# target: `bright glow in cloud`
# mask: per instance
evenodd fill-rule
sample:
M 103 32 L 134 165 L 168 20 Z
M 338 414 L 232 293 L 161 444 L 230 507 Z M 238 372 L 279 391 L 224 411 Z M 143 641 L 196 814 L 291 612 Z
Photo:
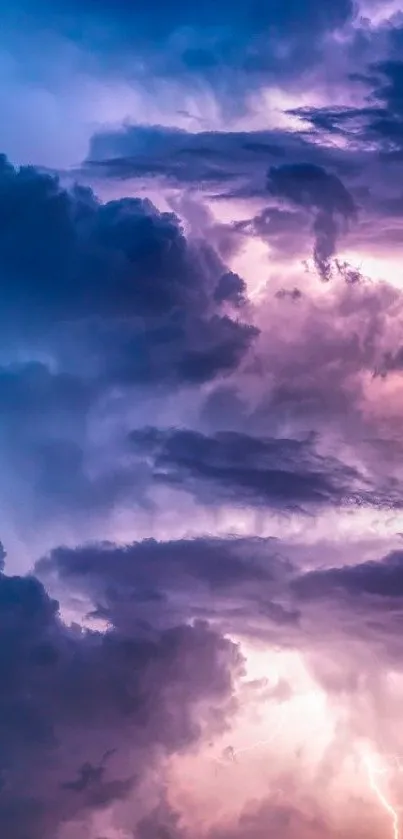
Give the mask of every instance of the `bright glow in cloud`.
M 399 814 L 397 809 L 391 802 L 388 795 L 382 787 L 383 785 L 380 779 L 385 777 L 388 772 L 388 768 L 385 764 L 385 759 L 380 760 L 378 755 L 367 755 L 363 758 L 367 770 L 370 787 L 380 804 L 384 809 L 390 818 L 392 825 L 392 833 L 393 839 L 399 839 L 400 835 Z M 397 762 L 395 758 L 392 758 L 393 763 Z

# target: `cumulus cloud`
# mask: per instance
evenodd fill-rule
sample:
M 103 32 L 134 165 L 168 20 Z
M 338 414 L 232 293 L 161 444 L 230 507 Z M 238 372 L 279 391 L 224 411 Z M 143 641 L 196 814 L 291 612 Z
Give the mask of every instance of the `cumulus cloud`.
M 3 321 L 12 314 L 18 323 L 42 329 L 52 324 L 85 319 L 126 320 L 130 318 L 147 318 L 151 325 L 160 326 L 163 318 L 169 319 L 177 309 L 199 313 L 200 319 L 214 315 L 214 289 L 227 270 L 207 243 L 194 244 L 187 242 L 179 221 L 172 213 L 160 213 L 148 200 L 128 198 L 101 204 L 89 189 L 77 187 L 67 192 L 56 178 L 29 167 L 15 169 L 2 157 L 1 164 L 1 212 L 7 223 L 3 225 L 0 240 L 0 255 L 4 279 L 2 285 Z
M 57 602 L 51 599 L 36 577 L 8 577 L 2 574 L 0 578 L 1 625 L 0 662 L 2 688 L 0 704 L 1 778 L 0 826 L 9 839 L 54 837 L 63 825 L 86 823 L 89 831 L 93 814 L 133 795 L 163 756 L 185 749 L 210 727 L 214 730 L 224 724 L 226 707 L 232 696 L 232 674 L 240 670 L 241 661 L 236 647 L 204 623 L 187 624 L 182 622 L 146 635 L 136 632 L 131 622 L 114 626 L 110 618 L 106 633 L 65 626 L 59 617 Z
M 7 720 L 2 735 L 2 805 L 0 821 L 9 836 L 20 836 L 28 823 L 32 836 L 53 836 L 58 825 L 89 830 L 92 816 L 109 808 L 115 826 L 130 826 L 136 836 L 153 837 L 155 830 L 179 837 L 193 837 L 192 823 L 168 801 L 163 776 L 154 776 L 155 795 L 140 801 L 144 780 L 156 766 L 161 773 L 161 756 L 186 751 L 202 735 L 221 732 L 228 715 L 235 712 L 231 677 L 242 672 L 238 649 L 219 633 L 227 632 L 265 641 L 266 649 L 300 650 L 318 684 L 344 712 L 344 724 L 334 737 L 317 770 L 323 781 L 323 801 L 328 800 L 328 784 L 351 745 L 351 735 L 373 731 L 376 705 L 387 686 L 383 673 L 401 657 L 401 640 L 397 630 L 400 607 L 401 552 L 350 567 L 330 567 L 307 571 L 298 566 L 298 552 L 278 540 L 201 538 L 162 543 L 151 540 L 125 545 L 94 543 L 73 548 L 59 547 L 37 563 L 36 572 L 50 589 L 85 598 L 88 608 L 109 627 L 101 633 L 63 625 L 57 613 L 57 603 L 47 595 L 36 577 L 0 578 L 3 624 L 0 660 L 7 688 L 0 704 L 0 720 Z M 259 837 L 271 823 L 282 826 L 286 836 L 315 836 L 318 829 L 337 834 L 331 802 L 326 812 L 301 774 L 303 758 L 287 770 L 278 756 L 275 788 L 245 805 L 224 825 L 212 817 L 205 824 L 205 834 L 212 837 L 237 836 L 247 828 Z M 266 701 L 293 703 L 293 691 L 277 696 L 266 687 Z M 371 697 L 375 655 L 378 696 Z M 349 811 L 340 827 L 349 836 Z M 253 695 L 259 687 L 251 682 L 244 685 Z M 382 732 L 387 742 L 390 732 L 386 723 Z M 317 552 L 318 566 L 323 562 L 323 552 Z
M 73 548 L 61 547 L 54 549 L 36 564 L 36 572 L 52 591 L 84 597 L 87 610 L 108 623 L 118 631 L 136 633 L 142 638 L 153 638 L 185 621 L 191 623 L 195 618 L 212 622 L 224 632 L 254 639 L 262 637 L 283 647 L 294 647 L 308 654 L 326 655 L 319 640 L 326 636 L 326 649 L 332 647 L 339 658 L 346 657 L 345 638 L 354 624 L 356 635 L 349 662 L 357 666 L 357 659 L 367 644 L 367 652 L 361 662 L 363 669 L 368 668 L 376 646 L 386 659 L 399 655 L 401 640 L 395 636 L 401 600 L 402 552 L 394 549 L 385 557 L 337 566 L 328 563 L 321 547 L 311 549 L 308 564 L 300 547 L 279 539 L 220 537 L 201 537 L 164 542 L 149 539 L 124 545 L 109 543 L 91 543 Z
M 401 551 L 394 550 L 384 558 L 342 565 L 324 565 L 326 554 L 320 546 L 310 548 L 308 568 L 303 566 L 301 549 L 282 540 L 237 538 L 201 538 L 166 543 L 149 540 L 122 546 L 95 543 L 71 549 L 60 547 L 37 563 L 37 572 L 55 592 L 58 588 L 85 597 L 87 605 L 119 632 L 140 633 L 141 638 L 156 638 L 178 625 L 180 616 L 189 623 L 196 617 L 213 622 L 217 630 L 249 639 L 249 643 L 263 640 L 267 650 L 299 651 L 317 683 L 333 697 L 343 702 L 350 725 L 365 734 L 373 730 L 377 696 L 371 693 L 375 677 L 385 702 L 392 703 L 387 680 L 387 670 L 397 666 L 402 650 L 399 630 L 402 568 Z M 363 718 L 356 717 L 355 701 L 363 703 Z M 390 737 L 389 724 L 385 725 L 385 738 Z
M 122 460 L 124 453 L 121 445 L 118 461 L 111 464 L 108 452 L 100 455 L 96 440 L 109 398 L 134 388 L 162 387 L 167 391 L 201 384 L 226 375 L 242 364 L 259 332 L 256 327 L 238 318 L 240 304 L 246 301 L 244 280 L 230 272 L 209 242 L 186 237 L 178 218 L 172 213 L 158 211 L 149 200 L 130 198 L 101 203 L 89 189 L 77 186 L 65 190 L 57 178 L 30 167 L 15 168 L 3 157 L 0 163 L 0 265 L 1 337 L 0 348 L 0 396 L 2 404 L 0 438 L 9 480 L 8 495 L 24 497 L 28 511 L 47 507 L 48 518 L 64 509 L 88 513 L 110 509 L 128 497 L 140 499 L 139 473 L 134 482 Z

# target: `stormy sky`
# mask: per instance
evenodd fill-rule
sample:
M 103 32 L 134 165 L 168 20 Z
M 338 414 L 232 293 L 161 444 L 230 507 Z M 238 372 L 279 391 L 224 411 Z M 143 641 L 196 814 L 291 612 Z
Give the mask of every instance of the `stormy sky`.
M 151 0 L 0 0 L 0 836 L 12 839 L 398 839 L 403 836 L 403 166 L 403 3 L 394 0 Z

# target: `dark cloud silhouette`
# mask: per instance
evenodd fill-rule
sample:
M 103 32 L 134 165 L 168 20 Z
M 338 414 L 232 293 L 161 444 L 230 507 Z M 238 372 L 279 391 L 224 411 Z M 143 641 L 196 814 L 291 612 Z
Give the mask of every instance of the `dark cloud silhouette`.
M 271 194 L 284 199 L 313 212 L 314 216 L 313 230 L 315 238 L 314 255 L 314 261 L 320 277 L 324 280 L 330 279 L 331 269 L 330 259 L 334 256 L 338 237 L 344 223 L 345 227 L 357 211 L 352 197 L 337 176 L 326 171 L 319 166 L 311 164 L 285 164 L 270 169 L 268 183 L 268 187 Z
M 243 279 L 233 272 L 229 272 L 223 275 L 222 275 L 217 285 L 214 295 L 215 300 L 219 303 L 231 302 L 236 306 L 240 306 L 245 302 L 246 284 Z
M 390 598 L 401 599 L 403 595 L 403 553 L 395 550 L 380 561 L 371 561 L 342 568 L 331 568 L 321 571 L 315 571 L 303 577 L 294 584 L 297 592 L 305 598 L 319 598 L 340 592 L 355 597 L 374 595 L 381 598 Z
M 292 572 L 291 563 L 277 554 L 276 540 L 253 538 L 198 538 L 163 542 L 150 539 L 122 546 L 111 543 L 93 543 L 75 548 L 59 547 L 36 564 L 37 573 L 53 587 L 62 592 L 64 587 L 86 597 L 90 608 L 93 603 L 95 614 L 117 627 L 130 625 L 144 632 L 150 632 L 156 626 L 165 629 L 186 618 L 190 620 L 196 616 L 214 620 L 229 632 L 250 610 L 261 617 L 264 622 L 281 626 L 298 622 L 297 612 L 275 597 L 279 593 L 284 594 L 284 583 Z
M 325 131 L 336 136 L 338 135 L 353 144 L 369 151 L 375 146 L 384 163 L 398 163 L 401 158 L 403 138 L 403 114 L 402 101 L 403 79 L 403 63 L 400 59 L 399 50 L 402 42 L 403 30 L 397 25 L 390 30 L 391 42 L 390 57 L 370 64 L 364 72 L 350 74 L 350 81 L 364 86 L 366 93 L 365 104 L 360 107 L 346 106 L 305 107 L 293 109 L 290 113 L 309 121 L 318 135 Z
M 135 388 L 150 389 L 160 385 L 167 391 L 185 386 L 198 385 L 231 373 L 244 360 L 259 330 L 238 317 L 240 305 L 246 298 L 244 280 L 230 272 L 208 241 L 186 237 L 174 213 L 160 213 L 149 201 L 133 198 L 101 203 L 89 189 L 76 186 L 66 190 L 57 178 L 31 167 L 14 168 L 4 157 L 0 158 L 0 441 L 6 478 L 2 505 L 18 506 L 25 522 L 75 515 L 75 522 L 142 500 L 141 474 L 134 475 L 124 458 L 125 440 L 118 441 L 112 426 L 108 438 L 109 448 L 97 452 L 96 437 L 112 399 Z
M 235 503 L 265 504 L 285 510 L 302 509 L 307 506 L 348 503 L 348 499 L 371 499 L 369 487 L 355 468 L 346 465 L 336 459 L 318 454 L 312 440 L 260 438 L 237 432 L 220 432 L 213 436 L 207 436 L 195 431 L 183 429 L 161 430 L 154 428 L 133 431 L 130 439 L 137 452 L 152 458 L 154 479 L 158 481 L 193 492 L 207 503 L 216 503 L 219 498 Z
M 81 344 L 93 361 L 95 373 L 102 378 L 105 384 L 115 383 L 121 386 L 140 385 L 144 386 L 162 384 L 171 386 L 199 384 L 234 371 L 241 363 L 259 333 L 256 327 L 233 319 L 225 314 L 214 314 L 209 317 L 198 317 L 196 313 L 178 312 L 154 325 L 153 321 L 148 327 L 143 319 L 135 323 L 102 323 L 95 325 L 91 333 L 82 335 Z
M 299 164 L 309 164 L 330 167 L 340 176 L 353 173 L 357 167 L 357 160 L 339 149 L 311 144 L 303 134 L 277 129 L 254 131 L 226 131 L 200 130 L 193 132 L 166 126 L 125 125 L 117 129 L 99 131 L 92 137 L 87 161 L 82 166 L 80 174 L 87 177 L 118 180 L 142 180 L 153 178 L 164 184 L 203 189 L 206 193 L 239 197 L 261 196 L 267 199 L 266 181 L 268 165 L 278 163 L 279 159 L 286 159 Z M 273 212 L 273 226 L 277 227 L 276 208 Z M 288 210 L 288 222 L 293 221 Z
M 161 753 L 169 753 L 184 748 L 199 737 L 204 725 L 217 725 L 231 694 L 231 675 L 241 663 L 235 646 L 203 623 L 185 625 L 183 621 L 164 629 L 155 628 L 153 635 L 136 634 L 132 624 L 120 622 L 119 629 L 109 621 L 109 629 L 102 633 L 64 625 L 58 617 L 58 603 L 51 599 L 36 577 L 8 577 L 1 574 L 0 579 L 0 670 L 2 687 L 0 701 L 0 772 L 2 783 L 0 802 L 0 826 L 2 833 L 11 839 L 44 839 L 55 836 L 60 826 L 127 797 L 144 778 Z M 212 710 L 200 709 L 207 700 Z
M 163 379 L 199 381 L 229 370 L 236 366 L 256 334 L 255 329 L 219 313 L 214 291 L 228 271 L 208 243 L 188 243 L 175 214 L 161 213 L 147 200 L 125 199 L 101 204 L 89 189 L 75 187 L 70 191 L 63 189 L 57 179 L 31 168 L 14 169 L 3 157 L 0 164 L 0 252 L 3 341 L 10 341 L 10 331 L 24 333 L 24 341 L 35 338 L 35 343 L 59 351 L 58 361 L 62 360 L 95 377 L 100 375 L 100 368 L 112 376 L 132 382 Z M 83 365 L 82 350 L 87 353 Z
M 390 643 L 397 628 L 403 593 L 403 553 L 396 549 L 383 558 L 353 563 L 353 553 L 348 564 L 330 565 L 329 547 L 311 546 L 304 556 L 302 546 L 271 538 L 199 537 L 167 542 L 148 540 L 121 546 L 110 543 L 94 543 L 73 548 L 61 547 L 53 550 L 36 564 L 36 571 L 52 590 L 65 590 L 85 597 L 89 608 L 93 605 L 97 616 L 101 616 L 119 631 L 128 626 L 147 638 L 156 626 L 161 632 L 178 623 L 181 617 L 190 620 L 196 616 L 212 621 L 225 632 L 240 632 L 251 637 L 276 638 L 282 646 L 296 644 L 299 649 L 308 651 L 316 646 L 317 637 L 323 638 L 328 633 L 329 643 L 343 644 L 352 622 L 356 622 L 357 640 L 377 644 L 377 627 L 379 631 L 379 642 Z M 388 652 L 393 656 L 401 649 L 400 635 Z M 301 570 L 307 559 L 314 570 Z M 343 561 L 346 552 L 340 551 L 339 560 Z

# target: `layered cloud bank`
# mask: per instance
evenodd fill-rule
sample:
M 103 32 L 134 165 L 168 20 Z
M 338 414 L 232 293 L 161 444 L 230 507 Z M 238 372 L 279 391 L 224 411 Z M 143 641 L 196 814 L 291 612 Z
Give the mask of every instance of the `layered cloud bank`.
M 402 454 L 403 282 L 401 269 L 403 125 L 402 11 L 397 3 L 214 1 L 192 6 L 179 0 L 146 3 L 19 0 L 12 8 L 3 3 L 0 46 L 0 94 L 3 116 L 0 167 L 0 460 L 0 797 L 0 833 L 9 839 L 261 839 L 342 839 L 402 836 L 402 702 L 403 526 Z

